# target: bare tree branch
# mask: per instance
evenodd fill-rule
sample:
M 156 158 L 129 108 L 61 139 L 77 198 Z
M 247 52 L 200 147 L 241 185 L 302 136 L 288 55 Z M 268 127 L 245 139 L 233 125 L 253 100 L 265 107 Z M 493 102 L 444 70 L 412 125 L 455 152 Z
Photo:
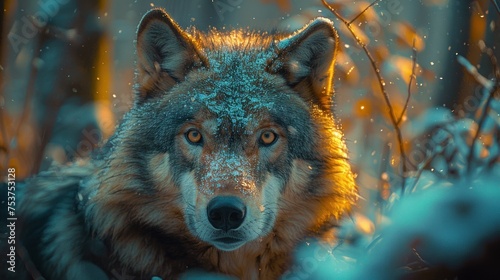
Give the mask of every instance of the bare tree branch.
M 397 121 L 397 123 L 399 126 L 401 122 L 408 107 L 409 102 L 411 95 L 411 86 L 413 82 L 413 79 L 417 80 L 416 79 L 415 71 L 416 69 L 416 63 L 417 51 L 415 45 L 415 38 L 413 41 L 413 45 L 412 52 L 413 50 L 412 65 L 412 71 L 410 77 L 409 83 L 408 84 L 408 88 L 407 97 L 401 113 L 400 116 Z
M 394 111 L 385 88 L 385 82 L 381 75 L 380 70 L 375 61 L 373 57 L 369 51 L 366 45 L 364 44 L 353 30 L 350 23 L 345 19 L 330 5 L 325 1 L 327 0 L 322 0 L 323 5 L 329 9 L 335 16 L 345 24 L 347 28 L 350 32 L 357 42 L 362 48 L 369 60 L 379 82 L 380 87 L 383 97 L 388 108 L 391 122 L 396 132 L 398 144 L 400 151 L 400 155 L 402 166 L 402 194 L 404 194 L 406 181 L 405 176 L 407 171 L 406 158 L 406 154 L 404 150 L 403 140 L 401 130 L 398 125 Z
M 461 56 L 458 57 L 458 62 L 463 65 L 468 72 L 475 78 L 477 82 L 481 84 L 488 92 L 488 96 L 484 106 L 481 111 L 481 115 L 478 122 L 478 127 L 476 131 L 471 145 L 469 151 L 467 158 L 468 165 L 467 166 L 467 174 L 472 174 L 472 170 L 474 157 L 474 149 L 476 142 L 477 142 L 485 121 L 490 109 L 490 105 L 496 93 L 499 89 L 500 73 L 498 69 L 498 65 L 497 60 L 494 54 L 492 49 L 486 47 L 483 41 L 479 41 L 479 46 L 482 52 L 486 54 L 490 59 L 496 79 L 495 83 L 489 80 L 480 74 L 477 70 L 468 60 Z
M 368 6 L 361 12 L 357 15 L 350 21 L 349 22 L 348 24 L 350 25 L 351 24 L 355 21 L 370 8 L 378 2 L 381 0 L 376 0 L 373 2 Z

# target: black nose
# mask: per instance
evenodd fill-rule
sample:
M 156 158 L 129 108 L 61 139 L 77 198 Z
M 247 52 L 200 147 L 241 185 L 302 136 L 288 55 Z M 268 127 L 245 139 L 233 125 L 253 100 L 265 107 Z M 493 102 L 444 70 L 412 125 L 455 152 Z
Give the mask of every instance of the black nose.
M 243 222 L 245 217 L 246 208 L 242 201 L 239 198 L 231 196 L 222 196 L 214 198 L 210 201 L 207 207 L 207 213 L 209 221 L 215 229 L 221 229 L 225 231 L 238 228 Z

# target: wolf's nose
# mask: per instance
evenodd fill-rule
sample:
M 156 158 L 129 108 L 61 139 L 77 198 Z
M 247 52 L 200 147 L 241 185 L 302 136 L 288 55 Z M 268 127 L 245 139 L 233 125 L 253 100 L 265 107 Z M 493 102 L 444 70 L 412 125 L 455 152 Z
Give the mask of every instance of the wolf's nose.
M 238 228 L 243 222 L 245 217 L 246 208 L 242 201 L 239 198 L 231 196 L 222 196 L 214 198 L 210 201 L 207 207 L 207 213 L 209 221 L 216 229 L 222 229 L 225 231 Z

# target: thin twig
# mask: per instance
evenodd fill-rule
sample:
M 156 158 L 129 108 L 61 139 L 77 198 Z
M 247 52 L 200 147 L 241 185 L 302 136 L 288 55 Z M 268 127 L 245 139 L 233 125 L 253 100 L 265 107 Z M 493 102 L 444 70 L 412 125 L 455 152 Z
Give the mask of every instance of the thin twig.
M 472 75 L 475 80 L 488 91 L 491 91 L 493 87 L 493 82 L 489 80 L 480 74 L 477 70 L 477 68 L 472 65 L 467 59 L 462 56 L 458 55 L 457 60 L 466 70 L 470 75 Z
M 429 156 L 422 162 L 417 170 L 416 174 L 413 176 L 414 180 L 413 184 L 410 189 L 410 192 L 414 192 L 424 170 L 424 167 L 431 163 L 434 158 L 434 155 L 430 155 L 432 156 Z
M 412 250 L 414 254 L 419 260 L 420 261 L 426 265 L 430 266 L 430 264 L 422 258 L 420 254 L 418 252 L 415 247 L 412 247 Z
M 412 71 L 410 77 L 409 83 L 408 84 L 408 88 L 407 97 L 400 116 L 397 121 L 397 123 L 399 126 L 403 118 L 408 107 L 409 102 L 411 95 L 411 86 L 414 78 L 416 81 L 415 69 L 416 71 L 416 63 L 417 51 L 415 45 L 415 39 L 413 39 L 413 45 L 412 50 L 413 54 L 412 61 Z
M 351 24 L 363 14 L 370 8 L 378 2 L 381 0 L 376 0 L 373 2 L 368 6 L 361 12 L 357 15 L 350 21 L 349 22 L 348 24 L 350 25 Z
M 407 171 L 406 160 L 406 155 L 404 149 L 402 134 L 397 122 L 392 105 L 391 104 L 387 93 L 385 89 L 385 83 L 380 73 L 380 70 L 371 54 L 364 43 L 360 39 L 352 29 L 349 22 L 345 19 L 331 6 L 325 1 L 327 0 L 322 0 L 323 5 L 329 9 L 336 17 L 344 23 L 359 45 L 361 46 L 369 60 L 379 82 L 380 88 L 384 99 L 389 111 L 390 119 L 395 130 L 397 135 L 397 139 L 400 150 L 400 154 L 402 166 L 402 194 L 404 194 L 405 188 L 405 175 Z
M 498 4 L 497 4 L 495 0 L 490 0 L 493 4 L 496 9 L 497 13 L 499 13 L 500 15 L 500 8 Z
M 498 69 L 498 65 L 497 60 L 494 54 L 492 49 L 486 47 L 483 41 L 480 41 L 479 44 L 481 51 L 489 56 L 495 76 L 495 84 L 480 74 L 474 66 L 466 59 L 460 56 L 458 58 L 459 63 L 461 63 L 465 68 L 476 80 L 479 83 L 487 90 L 488 96 L 484 106 L 482 109 L 480 119 L 479 117 L 478 127 L 475 133 L 467 158 L 468 165 L 467 166 L 467 174 L 471 175 L 472 171 L 474 155 L 474 147 L 477 142 L 482 129 L 484 125 L 485 121 L 490 109 L 490 105 L 493 99 L 495 94 L 499 90 L 500 73 Z
M 383 238 L 381 234 L 372 239 L 372 241 L 368 244 L 366 248 L 366 252 L 367 252 L 373 248 L 377 243 L 378 242 Z

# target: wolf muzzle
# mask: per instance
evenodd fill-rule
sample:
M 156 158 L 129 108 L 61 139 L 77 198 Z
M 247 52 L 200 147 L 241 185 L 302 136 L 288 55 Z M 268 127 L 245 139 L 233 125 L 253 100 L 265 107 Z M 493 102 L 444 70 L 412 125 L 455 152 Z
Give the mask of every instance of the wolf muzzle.
M 237 229 L 243 222 L 245 218 L 246 214 L 246 207 L 244 203 L 239 198 L 232 196 L 219 196 L 212 199 L 209 203 L 207 207 L 207 213 L 208 219 L 210 223 L 214 228 L 222 230 L 226 232 L 232 229 Z

